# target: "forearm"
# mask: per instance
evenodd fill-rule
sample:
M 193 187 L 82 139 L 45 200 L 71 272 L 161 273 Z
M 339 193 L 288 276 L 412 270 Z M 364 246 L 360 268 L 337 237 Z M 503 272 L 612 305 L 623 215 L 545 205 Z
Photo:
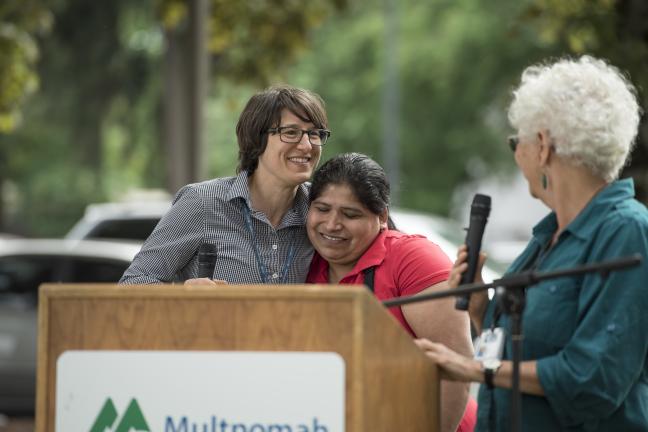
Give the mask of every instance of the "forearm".
M 544 390 L 539 381 L 536 369 L 536 361 L 524 361 L 520 363 L 520 392 L 538 396 L 544 396 Z M 502 361 L 502 365 L 494 376 L 493 382 L 495 387 L 511 389 L 513 380 L 513 365 L 512 361 Z M 472 381 L 484 383 L 484 374 L 481 362 L 473 360 L 470 367 L 470 377 Z
M 482 293 L 471 295 L 471 301 L 469 305 L 468 312 L 472 325 L 475 329 L 478 335 L 482 333 L 484 319 L 489 302 L 486 292 Z
M 119 284 L 127 284 L 131 285 L 150 284 L 167 283 L 173 280 L 174 270 L 167 267 L 165 261 L 159 257 L 174 253 L 170 251 L 163 251 L 161 252 L 146 250 L 147 246 L 146 244 L 142 250 L 134 259 L 119 281 Z

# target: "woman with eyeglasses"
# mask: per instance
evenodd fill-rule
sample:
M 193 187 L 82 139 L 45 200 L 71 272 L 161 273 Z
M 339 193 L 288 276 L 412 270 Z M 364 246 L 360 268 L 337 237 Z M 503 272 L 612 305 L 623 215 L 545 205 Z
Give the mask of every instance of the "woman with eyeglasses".
M 591 273 L 544 281 L 526 288 L 526 305 L 522 318 L 522 361 L 520 367 L 520 388 L 522 393 L 521 424 L 523 431 L 648 431 L 648 262 L 648 212 L 645 206 L 634 199 L 633 179 L 617 180 L 636 139 L 640 113 L 635 89 L 619 70 L 603 61 L 585 56 L 530 67 L 523 72 L 521 84 L 514 92 L 508 115 L 517 135 L 509 140 L 517 164 L 528 182 L 530 195 L 542 201 L 552 211 L 533 228 L 533 236 L 527 247 L 511 266 L 509 273 L 531 270 L 543 272 L 574 267 L 639 254 L 645 259 L 642 265 L 605 275 Z M 509 431 L 512 376 L 510 321 L 497 301 L 489 301 L 486 295 L 472 295 L 469 312 L 477 329 L 502 329 L 506 335 L 502 359 L 496 356 L 480 362 L 455 352 L 443 345 L 425 340 L 418 341 L 419 345 L 441 368 L 447 380 L 483 382 L 479 394 L 478 431 Z M 455 288 L 467 267 L 464 247 L 459 253 L 448 284 Z
M 307 280 L 311 283 L 366 284 L 378 299 L 384 300 L 396 297 L 447 289 L 446 282 L 452 263 L 439 247 L 421 235 L 410 235 L 397 231 L 389 216 L 389 183 L 382 167 L 366 155 L 355 153 L 335 155 L 314 173 L 310 196 L 311 203 L 307 220 L 308 235 L 316 251 Z M 411 337 L 425 337 L 444 343 L 465 354 L 472 354 L 468 316 L 465 312 L 454 310 L 454 300 L 427 302 L 395 308 L 388 310 Z M 457 431 L 469 432 L 474 425 L 476 408 L 474 400 L 468 400 L 468 385 L 461 383 L 443 383 L 441 391 L 441 431 Z M 386 409 L 395 406 L 385 394 Z
M 308 205 L 308 181 L 321 156 L 321 150 L 330 135 L 324 103 L 319 96 L 307 90 L 286 86 L 268 88 L 252 97 L 241 114 L 236 129 L 239 148 L 239 163 L 236 176 L 215 179 L 186 186 L 177 193 L 171 209 L 161 220 L 120 280 L 121 284 L 144 284 L 179 281 L 189 284 L 244 283 L 260 283 L 279 284 L 304 282 L 312 255 L 312 248 L 306 235 L 305 222 Z M 204 243 L 215 246 L 216 262 L 213 275 L 207 278 L 198 278 L 199 249 Z

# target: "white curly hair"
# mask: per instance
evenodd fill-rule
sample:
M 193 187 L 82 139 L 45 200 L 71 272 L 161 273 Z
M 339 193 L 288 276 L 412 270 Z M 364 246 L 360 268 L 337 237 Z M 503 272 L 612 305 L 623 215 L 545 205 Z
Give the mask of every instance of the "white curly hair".
M 508 112 L 509 121 L 522 138 L 531 139 L 540 131 L 548 131 L 558 155 L 568 159 L 575 164 L 587 167 L 595 175 L 609 182 L 617 178 L 635 142 L 641 113 L 636 96 L 636 89 L 618 69 L 601 60 L 586 55 L 576 59 L 565 58 L 551 64 L 541 64 L 530 66 L 523 72 L 520 85 L 513 93 L 513 99 Z

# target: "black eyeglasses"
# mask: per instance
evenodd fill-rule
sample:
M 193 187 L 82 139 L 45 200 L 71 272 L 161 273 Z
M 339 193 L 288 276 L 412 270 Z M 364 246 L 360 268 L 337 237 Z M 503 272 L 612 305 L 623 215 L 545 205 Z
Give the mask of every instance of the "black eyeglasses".
M 294 144 L 300 142 L 304 134 L 307 134 L 310 144 L 320 146 L 324 146 L 331 134 L 330 130 L 322 129 L 317 129 L 305 130 L 290 126 L 286 126 L 284 127 L 280 127 L 268 129 L 267 133 L 278 133 L 282 142 Z
M 516 135 L 512 135 L 508 137 L 508 144 L 512 152 L 515 153 L 518 145 L 519 143 L 519 137 Z

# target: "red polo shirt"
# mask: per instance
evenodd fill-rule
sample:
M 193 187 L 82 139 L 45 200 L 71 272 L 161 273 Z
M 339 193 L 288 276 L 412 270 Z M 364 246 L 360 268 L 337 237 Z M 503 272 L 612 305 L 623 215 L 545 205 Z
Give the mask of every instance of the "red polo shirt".
M 341 279 L 340 284 L 363 284 L 364 280 L 363 270 L 375 266 L 374 281 L 374 294 L 380 300 L 384 300 L 402 296 L 413 295 L 448 278 L 452 264 L 450 260 L 437 245 L 431 242 L 425 236 L 404 234 L 398 231 L 386 230 L 380 233 L 359 260 L 351 271 Z M 328 283 L 328 262 L 315 252 L 306 283 Z M 400 307 L 393 307 L 389 310 L 405 329 L 414 337 L 416 336 L 404 318 Z

